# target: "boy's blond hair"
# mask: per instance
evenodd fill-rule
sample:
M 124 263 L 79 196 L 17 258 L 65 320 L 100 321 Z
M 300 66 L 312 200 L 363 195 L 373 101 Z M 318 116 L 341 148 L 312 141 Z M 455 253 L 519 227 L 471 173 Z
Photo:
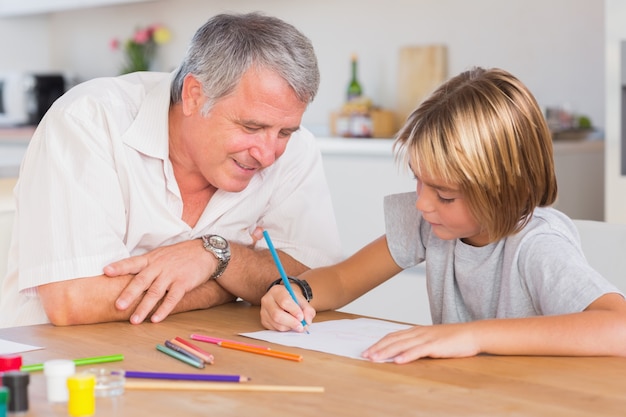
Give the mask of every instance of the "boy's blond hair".
M 416 174 L 425 173 L 430 177 L 458 186 L 467 202 L 470 210 L 492 241 L 501 239 L 522 229 L 529 220 L 535 207 L 552 205 L 557 198 L 557 183 L 554 169 L 552 139 L 544 117 L 533 95 L 516 77 L 501 69 L 473 68 L 445 82 L 410 115 L 398 134 L 394 147 L 398 157 L 410 165 Z

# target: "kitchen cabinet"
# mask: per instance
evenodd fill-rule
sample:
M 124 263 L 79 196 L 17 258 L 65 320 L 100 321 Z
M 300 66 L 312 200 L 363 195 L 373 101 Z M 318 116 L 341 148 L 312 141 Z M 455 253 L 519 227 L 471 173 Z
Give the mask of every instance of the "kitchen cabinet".
M 127 3 L 135 3 L 151 1 L 154 0 L 22 0 L 18 1 L 14 0 L 0 0 L 0 17 L 5 17 L 41 14 L 73 9 L 94 7 L 120 4 Z
M 20 165 L 31 137 L 34 132 L 34 127 L 24 127 L 20 128 L 0 128 L 0 180 L 7 178 L 14 178 L 18 177 Z

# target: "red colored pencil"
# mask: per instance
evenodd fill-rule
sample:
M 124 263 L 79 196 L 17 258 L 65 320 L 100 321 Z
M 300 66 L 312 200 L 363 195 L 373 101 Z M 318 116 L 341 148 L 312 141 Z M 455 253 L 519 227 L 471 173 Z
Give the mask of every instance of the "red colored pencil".
M 270 349 L 268 347 L 257 345 L 231 340 L 213 337 L 197 334 L 191 334 L 190 337 L 193 340 L 205 342 L 207 343 L 218 344 L 221 342 L 234 343 L 247 346 L 253 347 L 259 349 Z
M 182 348 L 199 357 L 204 361 L 209 364 L 213 364 L 214 360 L 214 356 L 208 352 L 185 340 L 179 337 L 175 337 L 175 338 L 169 341 Z

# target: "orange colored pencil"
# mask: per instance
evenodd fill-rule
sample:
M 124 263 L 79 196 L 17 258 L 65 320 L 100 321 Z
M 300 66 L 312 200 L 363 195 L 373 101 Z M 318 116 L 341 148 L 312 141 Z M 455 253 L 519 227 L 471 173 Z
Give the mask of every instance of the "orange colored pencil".
M 278 358 L 290 360 L 295 361 L 302 361 L 302 356 L 296 354 L 278 351 L 270 349 L 254 347 L 249 345 L 224 341 L 221 341 L 216 344 L 222 347 L 252 353 Z

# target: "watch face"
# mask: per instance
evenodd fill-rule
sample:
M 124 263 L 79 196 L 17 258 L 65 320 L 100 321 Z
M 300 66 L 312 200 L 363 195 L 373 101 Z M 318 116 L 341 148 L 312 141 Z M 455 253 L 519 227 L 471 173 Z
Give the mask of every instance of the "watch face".
M 210 245 L 218 249 L 226 249 L 228 245 L 227 241 L 223 238 L 221 236 L 213 235 L 209 237 L 209 241 Z

